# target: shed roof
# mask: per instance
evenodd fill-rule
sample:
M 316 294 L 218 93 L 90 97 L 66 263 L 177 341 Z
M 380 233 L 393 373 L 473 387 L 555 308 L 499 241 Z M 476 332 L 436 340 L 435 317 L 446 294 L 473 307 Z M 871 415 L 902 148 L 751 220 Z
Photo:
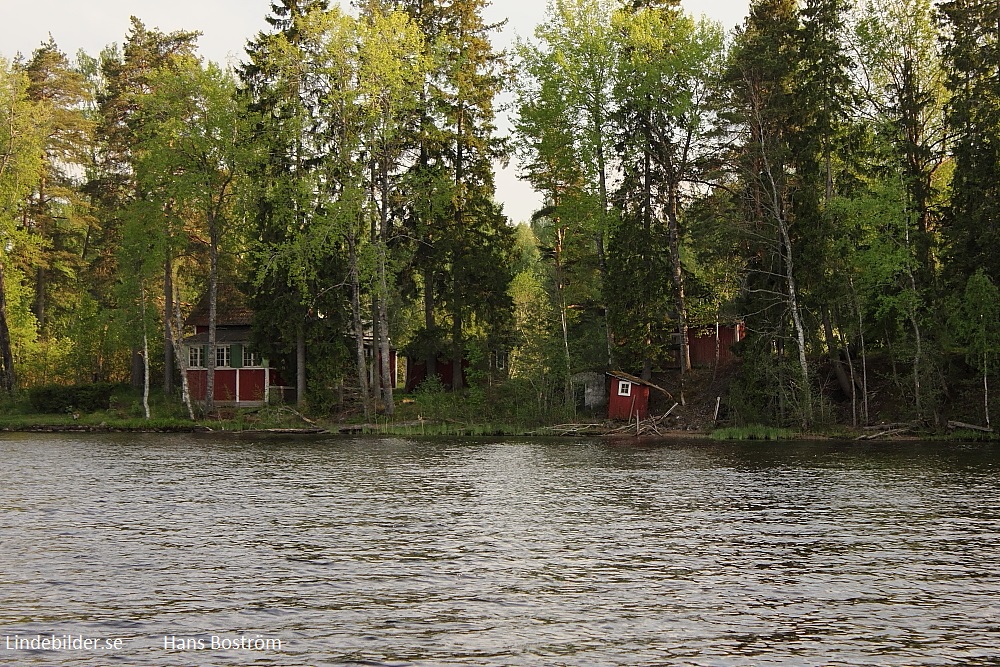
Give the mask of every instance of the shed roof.
M 670 394 L 666 390 L 651 382 L 642 379 L 636 376 L 620 371 L 615 370 L 613 371 L 607 371 L 606 375 L 622 380 L 653 388 L 669 396 Z

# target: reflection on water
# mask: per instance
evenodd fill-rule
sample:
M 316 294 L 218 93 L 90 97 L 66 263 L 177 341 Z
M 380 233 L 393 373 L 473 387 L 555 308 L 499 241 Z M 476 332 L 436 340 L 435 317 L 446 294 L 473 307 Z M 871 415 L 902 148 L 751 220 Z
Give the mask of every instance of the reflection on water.
M 768 444 L 669 443 L 643 446 L 564 440 L 469 441 L 128 435 L 83 437 L 17 435 L 0 438 L 0 664 L 75 665 L 329 665 L 1000 665 L 1000 451 L 995 446 L 782 443 Z M 11 641 L 53 638 L 122 639 L 121 649 L 64 650 L 9 648 Z

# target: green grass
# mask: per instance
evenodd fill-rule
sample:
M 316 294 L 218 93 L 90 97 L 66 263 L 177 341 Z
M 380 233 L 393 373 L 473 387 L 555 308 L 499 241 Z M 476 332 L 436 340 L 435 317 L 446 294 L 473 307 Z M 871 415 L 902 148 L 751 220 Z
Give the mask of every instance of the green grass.
M 70 415 L 29 414 L 0 415 L 0 430 L 13 431 L 42 430 L 47 429 L 58 430 L 62 429 L 99 430 L 193 430 L 198 424 L 185 419 L 170 418 L 146 419 L 142 418 L 109 416 L 105 413 L 81 414 L 76 420 Z
M 0 405 L 0 430 L 7 431 L 57 430 L 134 431 L 195 431 L 207 428 L 217 431 L 238 431 L 283 428 L 301 428 L 310 426 L 295 415 L 277 408 L 244 409 L 224 412 L 224 418 L 203 418 L 191 421 L 182 405 L 160 400 L 151 404 L 152 418 L 147 420 L 143 415 L 141 405 L 119 400 L 113 402 L 113 407 L 107 410 L 88 413 L 45 414 L 32 412 L 25 404 L 8 401 Z
M 796 438 L 796 432 L 790 429 L 781 428 L 758 425 L 748 425 L 750 426 L 732 427 L 718 429 L 712 432 L 710 436 L 713 440 L 784 440 Z

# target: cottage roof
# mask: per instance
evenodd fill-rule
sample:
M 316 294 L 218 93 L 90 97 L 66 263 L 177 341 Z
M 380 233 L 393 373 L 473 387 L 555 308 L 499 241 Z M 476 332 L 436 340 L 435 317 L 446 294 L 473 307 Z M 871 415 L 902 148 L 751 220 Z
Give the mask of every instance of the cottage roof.
M 620 371 L 615 370 L 613 371 L 607 371 L 606 375 L 622 380 L 653 388 L 669 396 L 669 392 L 655 384 L 630 374 Z
M 216 326 L 220 327 L 235 326 L 250 326 L 253 322 L 253 312 L 247 303 L 247 297 L 243 294 L 233 285 L 220 283 L 217 292 L 216 315 Z M 209 299 L 206 291 L 186 320 L 188 326 L 209 326 Z
M 219 328 L 216 333 L 216 340 L 217 344 L 241 343 L 249 343 L 249 330 L 244 327 L 237 329 Z M 209 331 L 205 331 L 187 337 L 183 340 L 187 344 L 195 344 L 197 343 L 208 344 L 209 340 Z

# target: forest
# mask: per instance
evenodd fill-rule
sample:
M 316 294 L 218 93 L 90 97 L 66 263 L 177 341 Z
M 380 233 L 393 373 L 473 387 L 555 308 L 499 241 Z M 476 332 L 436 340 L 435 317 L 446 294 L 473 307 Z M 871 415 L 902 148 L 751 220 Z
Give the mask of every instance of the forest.
M 188 315 L 202 301 L 209 315 L 208 387 L 213 380 L 219 298 L 238 289 L 252 313 L 254 349 L 298 387 L 300 408 L 315 414 L 393 415 L 402 397 L 377 359 L 395 349 L 426 366 L 431 389 L 470 393 L 485 403 L 528 412 L 541 423 L 575 415 L 577 374 L 617 369 L 663 385 L 681 402 L 696 375 L 690 341 L 728 326 L 744 332 L 732 351 L 739 360 L 722 364 L 719 349 L 709 374 L 727 378 L 721 400 L 726 422 L 812 428 L 905 419 L 937 427 L 959 418 L 990 426 L 1000 332 L 1000 9 L 986 0 L 754 0 L 743 23 L 729 35 L 715 22 L 686 14 L 674 0 L 552 0 L 534 35 L 501 52 L 490 41 L 500 27 L 483 21 L 484 0 L 359 0 L 346 9 L 322 0 L 274 0 L 265 31 L 249 39 L 242 63 L 228 69 L 198 56 L 198 32 L 162 32 L 135 18 L 121 45 L 69 57 L 51 38 L 31 54 L 0 58 L 0 385 L 8 403 L 34 387 L 130 382 L 148 406 L 150 387 L 194 415 L 215 409 L 191 400 L 186 382 Z M 496 196 L 495 169 L 511 160 L 545 200 L 529 221 L 509 220 Z M 512 119 L 510 135 L 499 130 L 501 111 Z

